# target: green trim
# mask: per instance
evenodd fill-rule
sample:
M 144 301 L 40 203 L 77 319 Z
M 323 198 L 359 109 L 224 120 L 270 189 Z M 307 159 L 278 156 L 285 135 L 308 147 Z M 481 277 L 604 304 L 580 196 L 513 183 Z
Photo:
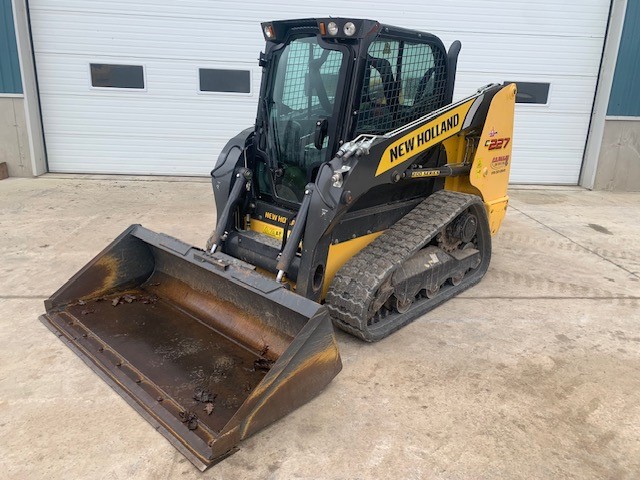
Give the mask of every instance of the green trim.
M 20 94 L 23 93 L 15 31 L 14 24 L 11 0 L 0 0 L 0 93 Z
M 629 0 L 627 6 L 622 33 L 607 112 L 607 116 L 640 116 L 640 58 L 638 54 L 640 50 L 640 2 L 636 0 Z

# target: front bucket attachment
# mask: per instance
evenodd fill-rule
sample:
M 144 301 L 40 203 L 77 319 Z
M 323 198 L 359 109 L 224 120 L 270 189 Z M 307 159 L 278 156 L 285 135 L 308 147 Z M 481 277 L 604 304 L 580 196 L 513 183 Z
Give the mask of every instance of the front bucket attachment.
M 325 307 L 291 292 L 278 283 L 256 273 L 252 266 L 220 253 L 210 255 L 172 238 L 134 224 L 44 303 L 47 311 L 40 319 L 144 417 L 201 470 L 221 460 L 234 451 L 241 440 L 290 412 L 316 396 L 342 368 L 330 318 Z

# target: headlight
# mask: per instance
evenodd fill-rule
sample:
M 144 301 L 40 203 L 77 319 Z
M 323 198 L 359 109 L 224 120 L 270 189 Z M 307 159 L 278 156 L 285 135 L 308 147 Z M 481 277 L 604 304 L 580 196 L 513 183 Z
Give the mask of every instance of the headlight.
M 349 36 L 353 36 L 354 35 L 356 31 L 356 27 L 353 22 L 346 22 L 344 26 L 344 31 L 345 35 Z
M 328 33 L 333 36 L 337 35 L 339 29 L 338 28 L 337 24 L 334 22 L 329 22 L 327 26 Z
M 274 30 L 272 25 L 266 25 L 264 28 L 264 32 L 265 36 L 269 39 L 273 39 L 275 35 L 274 32 Z

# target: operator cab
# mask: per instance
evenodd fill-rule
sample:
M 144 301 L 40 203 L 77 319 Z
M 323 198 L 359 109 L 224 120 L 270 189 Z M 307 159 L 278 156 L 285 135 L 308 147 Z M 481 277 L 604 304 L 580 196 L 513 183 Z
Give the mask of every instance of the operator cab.
M 332 18 L 277 21 L 262 24 L 267 50 L 261 57 L 263 74 L 255 137 L 256 165 L 258 197 L 295 209 L 302 199 L 306 185 L 314 181 L 321 166 L 332 158 L 340 145 L 362 134 L 386 134 L 443 106 L 450 103 L 447 54 L 441 40 L 430 34 L 384 25 L 372 20 Z

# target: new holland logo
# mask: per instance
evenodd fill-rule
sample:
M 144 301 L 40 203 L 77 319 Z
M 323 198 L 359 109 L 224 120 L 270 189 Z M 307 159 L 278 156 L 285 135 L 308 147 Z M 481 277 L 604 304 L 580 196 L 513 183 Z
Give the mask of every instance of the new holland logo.
M 398 166 L 409 160 L 415 156 L 460 131 L 464 122 L 464 120 L 474 100 L 470 100 L 444 113 L 433 120 L 424 124 L 390 144 L 384 152 L 377 168 L 376 175 L 377 176 Z
M 459 114 L 454 114 L 454 115 L 431 127 L 426 130 L 420 131 L 403 142 L 391 148 L 389 152 L 390 162 L 394 162 L 403 157 L 412 153 L 416 147 L 419 148 L 431 140 L 440 136 L 453 128 L 458 126 L 459 122 Z

